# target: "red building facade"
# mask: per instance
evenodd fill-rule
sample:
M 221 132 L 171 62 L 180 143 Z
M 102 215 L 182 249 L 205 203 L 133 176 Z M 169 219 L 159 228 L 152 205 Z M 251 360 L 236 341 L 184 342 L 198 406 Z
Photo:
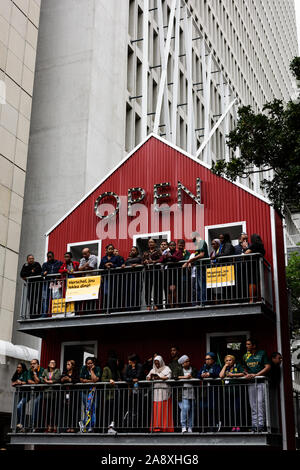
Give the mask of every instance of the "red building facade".
M 265 258 L 270 267 L 268 293 L 269 305 L 247 303 L 242 305 L 224 304 L 222 309 L 213 305 L 188 315 L 181 310 L 157 312 L 135 312 L 135 316 L 115 313 L 118 320 L 112 321 L 114 315 L 88 320 L 82 316 L 79 323 L 75 318 L 38 320 L 34 322 L 21 321 L 20 330 L 43 337 L 41 361 L 45 365 L 52 358 L 62 368 L 66 359 L 66 349 L 80 344 L 95 345 L 97 356 L 104 365 L 109 350 L 115 350 L 121 359 L 126 360 L 128 354 L 134 351 L 144 360 L 157 351 L 168 361 L 170 347 L 174 344 L 179 345 L 182 353 L 190 356 L 195 367 L 200 368 L 203 363 L 206 351 L 218 348 L 221 355 L 226 344 L 241 343 L 250 335 L 258 339 L 259 349 L 265 349 L 270 356 L 273 351 L 281 350 L 284 356 L 284 387 L 281 391 L 284 410 L 280 418 L 292 423 L 292 404 L 291 379 L 289 369 L 289 331 L 284 269 L 284 252 L 281 217 L 275 212 L 266 199 L 255 194 L 241 185 L 232 183 L 213 174 L 206 165 L 156 136 L 150 136 L 120 163 L 117 167 L 54 226 L 47 234 L 46 251 L 51 250 L 55 253 L 55 258 L 62 260 L 65 252 L 72 250 L 75 257 L 79 258 L 81 249 L 88 245 L 99 259 L 105 254 L 105 246 L 112 243 L 126 260 L 132 245 L 145 242 L 151 234 L 159 234 L 170 241 L 183 237 L 192 248 L 191 232 L 197 231 L 209 243 L 219 233 L 229 232 L 234 240 L 243 231 L 250 235 L 256 233 L 261 236 L 266 251 Z M 293 447 L 293 432 L 290 426 L 283 426 L 289 429 L 284 437 L 289 447 Z M 156 210 L 163 204 L 171 206 L 172 212 Z M 95 204 L 99 215 L 106 216 L 115 210 L 114 217 L 101 219 L 96 213 Z M 105 204 L 112 204 L 110 208 L 105 212 Z M 137 203 L 141 205 L 140 211 L 136 213 Z M 128 199 L 132 204 L 128 208 Z

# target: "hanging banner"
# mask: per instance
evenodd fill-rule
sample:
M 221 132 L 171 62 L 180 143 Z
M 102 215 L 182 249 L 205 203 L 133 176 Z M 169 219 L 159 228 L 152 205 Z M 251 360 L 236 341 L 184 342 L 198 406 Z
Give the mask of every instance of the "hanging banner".
M 67 284 L 66 297 L 65 295 L 66 302 L 69 302 L 85 300 L 94 300 L 98 298 L 101 278 L 101 276 L 89 276 L 91 277 L 72 278 L 67 280 Z
M 231 286 L 235 286 L 235 276 L 234 265 L 230 265 L 226 266 L 220 266 L 212 268 L 207 268 L 206 273 L 206 278 L 207 288 L 211 288 Z

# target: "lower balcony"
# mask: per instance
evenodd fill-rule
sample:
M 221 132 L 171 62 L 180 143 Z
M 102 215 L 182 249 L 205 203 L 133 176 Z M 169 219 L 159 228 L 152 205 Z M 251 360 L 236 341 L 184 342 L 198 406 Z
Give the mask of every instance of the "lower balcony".
M 268 379 L 258 378 L 251 381 L 243 379 L 212 379 L 180 381 L 140 381 L 136 388 L 124 382 L 91 384 L 22 386 L 15 390 L 11 429 L 11 444 L 24 444 L 65 446 L 71 445 L 95 446 L 120 446 L 124 445 L 145 446 L 203 446 L 214 445 L 280 446 L 281 437 L 279 428 L 277 395 L 275 390 L 270 389 Z
M 135 323 L 184 319 L 263 314 L 273 316 L 272 276 L 271 267 L 263 257 L 258 255 L 244 255 L 219 258 L 217 264 L 207 260 L 189 270 L 181 263 L 165 266 L 159 264 L 150 266 L 137 266 L 133 268 L 121 268 L 106 270 L 96 270 L 89 273 L 89 278 L 83 277 L 81 273 L 76 273 L 70 278 L 53 275 L 46 279 L 39 277 L 28 279 L 24 286 L 21 305 L 20 330 L 43 337 L 43 331 L 53 328 L 79 327 L 93 325 L 103 325 L 127 323 Z M 79 291 L 78 287 L 87 283 L 90 278 L 98 287 L 94 293 L 94 297 L 76 296 Z M 73 296 L 70 301 L 70 291 Z

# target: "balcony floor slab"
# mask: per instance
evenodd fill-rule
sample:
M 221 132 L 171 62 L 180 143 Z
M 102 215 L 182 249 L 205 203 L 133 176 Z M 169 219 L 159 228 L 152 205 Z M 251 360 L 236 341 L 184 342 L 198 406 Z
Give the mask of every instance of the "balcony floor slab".
M 42 338 L 48 330 L 60 328 L 78 328 L 94 326 L 102 326 L 126 324 L 131 324 L 161 322 L 173 320 L 184 320 L 231 317 L 236 316 L 244 316 L 263 315 L 273 318 L 273 314 L 263 302 L 255 303 L 242 303 L 232 304 L 210 305 L 200 307 L 190 307 L 171 309 L 153 310 L 147 311 L 143 310 L 139 311 L 115 312 L 108 314 L 85 314 L 59 318 L 54 317 L 19 320 L 19 331 L 31 334 Z
M 281 444 L 281 439 L 280 435 L 264 433 L 216 433 L 199 433 L 185 434 L 177 433 L 167 434 L 163 433 L 147 434 L 137 433 L 127 434 L 123 433 L 112 436 L 108 434 L 99 434 L 95 433 L 89 434 L 70 434 L 66 433 L 56 434 L 34 433 L 36 434 L 10 434 L 11 442 L 12 445 L 71 446 L 146 446 L 154 447 L 159 446 L 163 447 L 168 446 L 244 446 L 252 447 L 253 446 L 263 447 L 268 446 L 275 446 L 279 447 Z

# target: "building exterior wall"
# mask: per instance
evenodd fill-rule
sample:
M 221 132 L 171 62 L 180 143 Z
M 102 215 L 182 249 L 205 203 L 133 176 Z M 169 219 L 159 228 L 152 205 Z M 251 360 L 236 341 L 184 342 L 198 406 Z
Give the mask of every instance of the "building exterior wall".
M 3 89 L 6 90 L 6 97 L 0 105 L 0 228 L 0 320 L 1 326 L 0 339 L 10 341 L 12 334 L 14 304 L 18 263 L 26 171 L 29 133 L 36 53 L 39 22 L 40 4 L 39 0 L 20 0 L 16 1 L 8 0 L 2 0 L 0 6 L 0 79 L 4 85 Z
M 35 92 L 32 117 L 30 143 L 30 156 L 25 189 L 26 197 L 19 266 L 23 263 L 27 253 L 33 252 L 38 260 L 42 263 L 44 259 L 45 241 L 44 234 L 51 224 L 90 189 L 104 174 L 110 166 L 118 162 L 123 156 L 123 146 L 125 129 L 123 117 L 126 69 L 127 11 L 126 2 L 90 0 L 83 2 L 72 0 L 54 0 L 50 2 L 43 0 L 41 7 L 41 16 L 36 73 Z M 26 341 L 31 345 L 34 340 L 15 331 L 15 340 Z M 16 300 L 16 312 L 19 312 L 20 296 Z M 116 24 L 119 28 L 119 34 L 116 34 Z
M 19 359 L 25 362 L 26 348 L 22 350 L 11 344 L 13 333 L 14 309 L 16 289 L 16 283 L 18 275 L 18 258 L 20 250 L 20 241 L 25 183 L 27 168 L 28 146 L 36 57 L 37 42 L 40 12 L 40 0 L 1 0 L 0 5 L 0 86 L 1 90 L 0 105 L 0 326 L 1 357 L 0 362 L 0 413 L 1 427 L 9 428 L 9 415 L 12 406 L 10 380 Z M 0 432 L 1 443 L 3 439 L 3 428 Z M 37 351 L 30 351 L 36 355 Z

